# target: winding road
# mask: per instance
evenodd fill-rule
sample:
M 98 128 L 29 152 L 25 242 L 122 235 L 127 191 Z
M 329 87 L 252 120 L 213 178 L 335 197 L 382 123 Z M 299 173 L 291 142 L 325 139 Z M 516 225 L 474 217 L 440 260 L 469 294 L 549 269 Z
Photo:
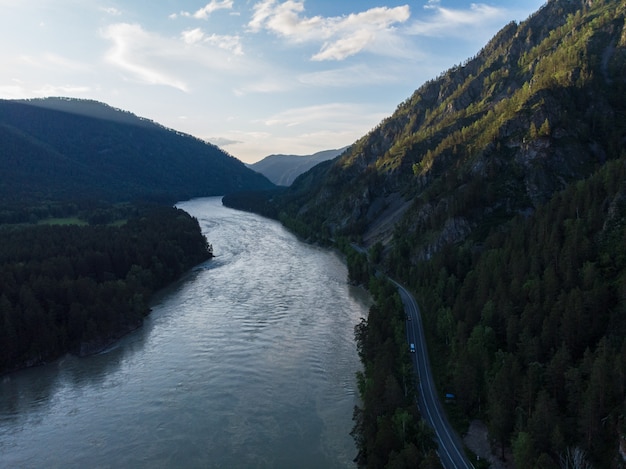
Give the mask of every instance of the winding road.
M 416 351 L 412 355 L 412 360 L 418 376 L 419 388 L 419 396 L 418 403 L 421 413 L 434 430 L 436 435 L 439 448 L 438 452 L 443 466 L 448 469 L 465 468 L 474 468 L 464 453 L 462 441 L 449 423 L 437 394 L 436 388 L 430 367 L 422 321 L 418 305 L 411 293 L 404 287 L 395 281 L 391 280 L 398 289 L 407 315 L 407 339 L 409 343 L 415 344 Z
M 418 377 L 419 389 L 418 406 L 422 415 L 435 432 L 438 445 L 438 453 L 443 466 L 448 469 L 474 468 L 465 454 L 462 441 L 448 421 L 444 410 L 439 399 L 430 366 L 422 320 L 418 305 L 412 294 L 403 286 L 394 280 L 390 278 L 388 279 L 397 287 L 407 315 L 407 342 L 415 345 L 415 351 L 412 355 L 413 364 Z M 358 252 L 368 255 L 368 250 L 352 242 L 351 246 Z

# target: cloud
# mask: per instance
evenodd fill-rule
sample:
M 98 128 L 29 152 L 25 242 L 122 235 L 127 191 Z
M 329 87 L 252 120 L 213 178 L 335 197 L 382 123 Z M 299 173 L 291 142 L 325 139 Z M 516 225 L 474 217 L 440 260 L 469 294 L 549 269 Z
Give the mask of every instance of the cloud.
M 365 106 L 356 104 L 346 103 L 330 103 L 325 104 L 289 109 L 263 119 L 263 123 L 267 126 L 279 126 L 292 127 L 307 124 L 311 124 L 319 126 L 323 129 L 335 126 L 328 123 L 333 123 L 337 124 L 340 122 L 352 126 L 355 122 L 363 119 L 369 121 L 371 118 L 371 112 L 366 111 Z M 384 116 L 377 114 L 376 119 L 380 121 Z
M 28 66 L 37 69 L 47 70 L 48 72 L 61 70 L 75 72 L 90 72 L 92 69 L 92 65 L 87 62 L 81 62 L 71 59 L 52 53 L 44 53 L 38 56 L 24 55 L 17 57 L 19 64 Z
M 193 13 L 182 11 L 179 15 L 187 17 L 192 17 L 198 19 L 207 19 L 214 12 L 221 9 L 232 9 L 233 5 L 233 0 L 211 0 L 211 2 L 206 5 L 202 8 Z M 175 18 L 178 16 L 176 14 L 172 14 L 169 18 Z
M 304 85 L 320 87 L 346 87 L 380 85 L 386 85 L 401 82 L 404 78 L 403 74 L 406 73 L 406 69 L 395 66 L 381 67 L 379 66 L 373 67 L 366 64 L 357 64 L 352 66 L 302 74 L 298 77 L 298 81 Z
M 184 42 L 189 45 L 204 43 L 229 51 L 237 55 L 243 55 L 243 49 L 239 36 L 221 35 L 212 34 L 208 37 L 199 27 L 194 29 L 186 30 L 181 35 Z
M 111 45 L 104 58 L 107 63 L 127 73 L 126 78 L 140 83 L 169 86 L 185 92 L 190 92 L 190 85 L 181 76 L 200 82 L 204 79 L 209 80 L 217 76 L 216 71 L 229 73 L 244 74 L 246 64 L 236 59 L 243 55 L 239 36 L 206 35 L 200 28 L 185 31 L 178 37 L 167 37 L 145 30 L 139 24 L 118 23 L 109 26 L 100 32 L 102 37 L 110 41 Z
M 323 17 L 318 16 L 311 18 L 301 18 L 300 15 L 304 10 L 304 3 L 299 1 L 289 0 L 281 4 L 276 4 L 276 0 L 264 0 L 254 5 L 254 13 L 252 19 L 248 25 L 252 32 L 256 32 L 265 29 L 282 36 L 290 38 L 297 42 L 302 42 L 311 39 L 319 38 L 320 35 L 326 35 L 329 33 L 323 31 L 326 22 Z
M 258 93 L 262 94 L 269 93 L 284 92 L 294 87 L 292 83 L 287 79 L 286 79 L 274 75 L 264 78 L 256 79 L 250 83 L 236 88 L 233 91 L 236 96 L 241 97 L 253 93 Z
M 122 14 L 120 10 L 116 8 L 112 7 L 101 7 L 100 10 L 110 15 L 114 16 L 118 16 Z
M 201 42 L 205 37 L 204 32 L 199 28 L 184 31 L 181 35 L 185 43 L 190 44 L 195 44 Z
M 41 88 L 34 90 L 34 93 L 41 96 L 62 96 L 71 95 L 86 94 L 92 91 L 92 87 L 77 85 L 52 85 L 48 84 L 41 87 Z
M 11 80 L 16 84 L 8 85 L 0 85 L 0 95 L 7 99 L 20 99 L 29 98 L 35 96 L 43 97 L 54 96 L 66 96 L 87 95 L 93 91 L 92 87 L 79 85 L 57 85 L 47 84 L 32 88 L 19 80 L 15 79 Z
M 387 49 L 374 46 L 383 38 L 388 38 L 394 31 L 394 25 L 406 22 L 410 16 L 410 10 L 408 5 L 391 8 L 387 7 L 372 8 L 366 11 L 339 17 L 303 16 L 304 8 L 304 1 L 290 0 L 280 3 L 275 0 L 263 0 L 255 4 L 253 16 L 248 25 L 249 31 L 258 32 L 265 30 L 288 39 L 295 43 L 314 42 L 322 42 L 321 50 L 312 56 L 313 61 L 342 60 L 365 50 L 386 55 Z
M 408 27 L 407 32 L 415 35 L 435 37 L 448 37 L 452 36 L 461 37 L 466 37 L 472 34 L 471 30 L 478 30 L 483 29 L 488 24 L 492 24 L 502 21 L 507 18 L 507 12 L 503 9 L 483 4 L 472 3 L 469 9 L 451 9 L 440 6 L 439 0 L 430 0 L 424 9 L 433 12 L 433 16 L 426 21 L 418 20 Z
M 237 140 L 224 137 L 209 137 L 205 140 L 219 147 L 223 147 L 231 145 L 243 143 L 241 140 Z
M 167 72 L 160 70 L 159 62 L 171 49 L 171 45 L 155 34 L 147 32 L 139 24 L 118 23 L 108 27 L 102 32 L 102 36 L 112 42 L 112 46 L 106 54 L 105 61 L 131 74 L 138 81 L 149 84 L 170 86 L 183 91 L 189 91 L 186 83 Z

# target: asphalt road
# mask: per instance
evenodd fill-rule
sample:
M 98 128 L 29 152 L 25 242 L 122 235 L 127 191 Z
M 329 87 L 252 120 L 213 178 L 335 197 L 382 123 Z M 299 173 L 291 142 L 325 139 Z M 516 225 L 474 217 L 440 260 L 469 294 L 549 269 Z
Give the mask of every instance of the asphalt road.
M 462 441 L 448 421 L 437 393 L 429 362 L 421 315 L 417 303 L 412 295 L 403 286 L 392 280 L 398 289 L 407 315 L 411 319 L 407 321 L 407 341 L 415 345 L 416 352 L 411 354 L 413 363 L 418 376 L 419 392 L 418 405 L 423 416 L 434 430 L 437 438 L 439 456 L 444 467 L 448 469 L 465 468 L 474 468 L 464 453 Z

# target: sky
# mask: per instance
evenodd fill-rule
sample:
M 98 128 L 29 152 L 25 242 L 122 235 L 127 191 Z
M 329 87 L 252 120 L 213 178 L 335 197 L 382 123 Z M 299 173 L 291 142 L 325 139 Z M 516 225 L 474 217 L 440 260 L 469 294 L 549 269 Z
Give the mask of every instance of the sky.
M 545 4 L 544 0 L 403 0 L 0 0 L 0 99 L 19 99 L 58 96 L 97 100 L 215 144 L 247 164 L 272 154 L 307 154 L 348 146 L 374 128 L 425 82 L 474 56 L 509 21 L 523 21 Z

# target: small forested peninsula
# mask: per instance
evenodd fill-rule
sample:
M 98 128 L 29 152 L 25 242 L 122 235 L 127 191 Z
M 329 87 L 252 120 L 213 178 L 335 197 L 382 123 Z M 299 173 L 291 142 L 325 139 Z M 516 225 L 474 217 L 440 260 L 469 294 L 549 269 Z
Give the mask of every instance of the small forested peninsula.
M 52 360 L 68 352 L 82 355 L 97 352 L 132 329 L 139 327 L 149 310 L 149 300 L 152 293 L 172 282 L 192 267 L 212 257 L 212 248 L 200 231 L 198 221 L 182 210 L 170 207 L 152 207 L 126 206 L 122 212 L 130 216 L 127 220 L 110 224 L 82 225 L 78 224 L 56 225 L 7 224 L 0 226 L 0 342 L 2 349 L 0 356 L 0 374 L 6 372 Z M 100 208 L 99 217 L 106 219 L 107 209 Z M 111 213 L 116 214 L 121 211 L 110 207 Z
M 140 324 L 148 309 L 150 294 L 174 280 L 191 267 L 210 257 L 211 251 L 196 220 L 170 206 L 177 201 L 197 197 L 221 195 L 240 190 L 263 190 L 274 187 L 271 182 L 216 146 L 127 112 L 96 101 L 67 98 L 47 98 L 27 100 L 0 100 L 0 294 L 0 373 L 48 361 L 66 352 L 85 354 L 96 351 Z M 165 207 L 148 209 L 146 204 L 160 204 Z

